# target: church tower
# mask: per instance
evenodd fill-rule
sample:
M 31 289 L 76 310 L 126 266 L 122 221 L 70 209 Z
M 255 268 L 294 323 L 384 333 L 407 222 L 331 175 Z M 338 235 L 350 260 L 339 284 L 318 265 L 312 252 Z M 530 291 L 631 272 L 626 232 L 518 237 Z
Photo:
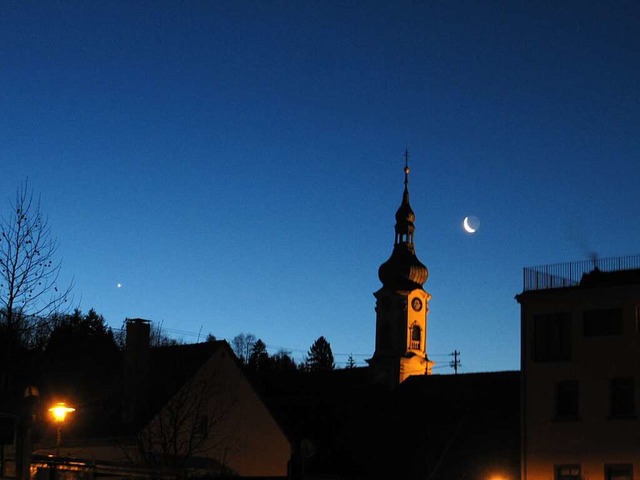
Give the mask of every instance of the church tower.
M 422 288 L 428 277 L 428 269 L 416 257 L 414 245 L 415 215 L 409 203 L 408 178 L 410 170 L 408 164 L 409 154 L 405 151 L 404 188 L 402 202 L 396 213 L 395 236 L 393 251 L 389 259 L 380 266 L 378 273 L 383 288 L 374 293 L 376 300 L 376 339 L 374 356 L 368 360 L 373 382 L 396 386 L 411 375 L 420 375 L 431 374 L 433 362 L 428 359 L 426 350 L 428 303 L 432 296 Z

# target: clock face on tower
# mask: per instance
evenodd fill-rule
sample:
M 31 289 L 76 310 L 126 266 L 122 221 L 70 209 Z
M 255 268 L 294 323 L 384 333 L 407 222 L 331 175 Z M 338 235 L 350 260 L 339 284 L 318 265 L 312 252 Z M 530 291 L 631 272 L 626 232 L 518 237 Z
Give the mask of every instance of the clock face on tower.
M 411 305 L 414 311 L 419 312 L 422 308 L 422 301 L 418 298 L 414 298 L 411 303 Z

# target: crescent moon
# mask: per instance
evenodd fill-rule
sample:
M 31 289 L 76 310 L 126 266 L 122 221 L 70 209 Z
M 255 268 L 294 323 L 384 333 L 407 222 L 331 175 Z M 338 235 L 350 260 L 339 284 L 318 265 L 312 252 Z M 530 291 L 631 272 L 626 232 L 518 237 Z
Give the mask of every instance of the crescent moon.
M 465 217 L 463 221 L 463 227 L 466 232 L 471 234 L 475 233 L 477 229 L 472 228 L 469 224 L 469 217 Z

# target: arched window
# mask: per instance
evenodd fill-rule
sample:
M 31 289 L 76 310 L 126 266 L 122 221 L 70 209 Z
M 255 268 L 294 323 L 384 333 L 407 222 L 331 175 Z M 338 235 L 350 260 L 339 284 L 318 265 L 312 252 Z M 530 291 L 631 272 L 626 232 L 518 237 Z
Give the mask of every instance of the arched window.
M 421 328 L 417 325 L 413 325 L 411 328 L 411 337 L 410 348 L 416 350 L 420 350 L 421 342 Z

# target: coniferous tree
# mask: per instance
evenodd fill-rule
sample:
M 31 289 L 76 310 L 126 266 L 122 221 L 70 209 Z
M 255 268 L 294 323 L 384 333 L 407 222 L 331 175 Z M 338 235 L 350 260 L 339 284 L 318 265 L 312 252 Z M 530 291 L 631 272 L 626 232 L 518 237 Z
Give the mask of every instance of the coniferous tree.
M 209 333 L 206 338 L 205 341 L 205 342 L 210 343 L 216 342 L 217 340 L 214 334 Z
M 249 369 L 258 372 L 263 372 L 269 369 L 270 365 L 270 358 L 268 353 L 266 347 L 265 343 L 259 338 L 252 346 L 247 365 Z
M 57 316 L 52 330 L 45 347 L 45 354 L 53 355 L 57 358 L 72 358 L 76 360 L 82 360 L 86 358 L 103 356 L 107 351 L 111 354 L 117 351 L 117 347 L 112 330 L 106 323 L 104 317 L 91 308 L 87 314 L 83 314 L 78 308 L 71 314 Z
M 334 357 L 331 348 L 330 343 L 326 340 L 324 336 L 320 336 L 311 346 L 305 361 L 306 370 L 313 372 L 318 371 L 326 371 L 333 370 L 335 367 Z
M 67 395 L 72 394 L 76 402 L 90 404 L 81 422 L 85 426 L 92 422 L 107 420 L 105 412 L 110 409 L 108 393 L 114 378 L 120 372 L 118 347 L 111 328 L 107 325 L 103 316 L 92 309 L 85 315 L 79 309 L 70 314 L 58 316 L 42 354 L 42 372 L 50 389 L 54 388 L 58 394 Z M 105 408 L 104 415 L 96 414 L 101 408 Z
M 271 357 L 271 362 L 273 370 L 278 372 L 295 371 L 297 368 L 296 362 L 294 360 L 291 356 L 290 352 L 280 349 L 276 354 Z
M 350 354 L 347 360 L 347 364 L 346 367 L 347 369 L 351 369 L 356 368 L 356 362 L 352 354 Z

